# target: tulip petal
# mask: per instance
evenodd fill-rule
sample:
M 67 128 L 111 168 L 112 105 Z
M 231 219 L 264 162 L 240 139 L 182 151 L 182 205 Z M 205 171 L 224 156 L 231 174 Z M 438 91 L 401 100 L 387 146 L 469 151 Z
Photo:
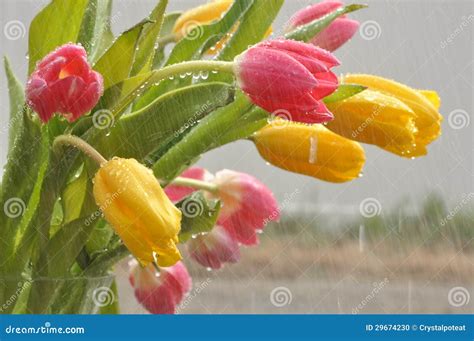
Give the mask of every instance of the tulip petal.
M 283 128 L 269 124 L 254 135 L 254 141 L 261 156 L 273 165 L 289 171 L 307 175 L 326 181 L 338 183 L 352 180 L 358 178 L 365 161 L 364 151 L 359 143 L 345 138 L 332 132 L 320 124 L 307 125 L 291 122 Z
M 244 53 L 242 58 L 237 57 L 237 69 L 238 81 L 242 90 L 250 94 L 258 94 L 269 98 L 274 97 L 277 99 L 283 97 L 299 97 L 317 86 L 317 82 L 313 75 L 300 63 L 290 56 L 282 52 L 276 50 L 256 48 L 251 48 Z
M 358 21 L 346 18 L 339 18 L 334 21 L 326 28 L 317 35 L 310 42 L 315 45 L 325 49 L 329 51 L 333 51 L 337 49 L 350 39 L 352 38 L 357 31 L 359 27 L 359 23 Z
M 288 25 L 288 30 L 291 30 L 299 26 L 303 25 L 321 17 L 331 12 L 344 5 L 341 1 L 331 1 L 324 1 L 308 6 L 294 14 L 289 20 Z
M 310 44 L 292 40 L 276 39 L 277 40 L 272 40 L 262 43 L 262 46 L 270 48 L 281 51 L 286 51 L 295 53 L 304 56 L 316 59 L 325 63 L 328 68 L 340 65 L 340 61 L 332 54 L 328 51 Z

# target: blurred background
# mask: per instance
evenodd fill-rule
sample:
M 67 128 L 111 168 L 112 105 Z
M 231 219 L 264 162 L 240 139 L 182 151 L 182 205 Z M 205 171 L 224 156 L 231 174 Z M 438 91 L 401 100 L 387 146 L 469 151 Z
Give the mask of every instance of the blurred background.
M 226 168 L 251 173 L 272 189 L 280 203 L 283 212 L 281 222 L 268 226 L 260 237 L 261 245 L 243 250 L 243 261 L 219 271 L 208 271 L 188 261 L 195 287 L 179 309 L 180 313 L 463 313 L 474 311 L 474 254 L 473 241 L 474 233 L 473 138 L 474 4 L 471 0 L 380 1 L 362 1 L 370 7 L 349 15 L 361 22 L 360 33 L 335 53 L 343 63 L 336 71 L 341 74 L 349 72 L 368 73 L 394 79 L 415 88 L 436 90 L 442 99 L 441 112 L 444 117 L 442 137 L 429 146 L 429 155 L 413 160 L 401 158 L 365 144 L 367 160 L 362 177 L 346 184 L 333 184 L 286 172 L 268 165 L 261 159 L 252 143 L 241 141 L 204 155 L 199 164 L 213 172 Z M 0 52 L 9 58 L 18 77 L 26 81 L 27 33 L 29 22 L 48 1 L 6 0 L 0 4 Z M 117 34 L 146 16 L 157 2 L 150 0 L 115 0 L 113 11 L 113 29 Z M 6 157 L 8 114 L 8 96 L 4 72 L 0 77 L 0 163 L 4 164 Z M 117 267 L 122 312 L 137 313 L 144 312 L 135 301 L 127 279 L 127 266 L 125 261 Z M 316 1 L 287 0 L 274 24 L 274 36 L 278 36 L 284 24 L 295 11 Z M 204 3 L 196 0 L 170 0 L 169 11 L 182 10 Z M 8 30 L 14 23 L 20 32 L 12 37 Z

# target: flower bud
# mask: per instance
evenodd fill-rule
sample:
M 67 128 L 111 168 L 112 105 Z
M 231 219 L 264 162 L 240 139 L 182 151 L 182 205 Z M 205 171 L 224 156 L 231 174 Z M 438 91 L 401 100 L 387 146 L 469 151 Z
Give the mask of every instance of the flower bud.
M 132 254 L 144 265 L 154 262 L 156 256 L 159 266 L 171 266 L 182 258 L 176 246 L 180 229 L 181 211 L 173 205 L 150 170 L 133 159 L 115 158 L 102 165 L 95 176 L 93 191 L 96 202 L 104 214 L 106 219 L 114 228 Z
M 180 304 L 185 295 L 190 291 L 192 285 L 191 278 L 186 268 L 182 262 L 178 262 L 174 265 L 168 268 L 161 268 L 159 273 L 152 264 L 143 267 L 132 260 L 129 280 L 134 290 L 135 296 L 140 303 L 151 313 L 156 314 L 174 314 L 176 310 L 176 306 Z
M 238 243 L 229 234 L 222 226 L 216 225 L 212 231 L 204 235 L 200 235 L 195 238 L 188 241 L 187 248 L 192 258 L 204 267 L 215 269 L 220 269 L 223 265 L 223 263 L 236 263 L 240 258 L 240 252 Z
M 322 125 L 318 124 L 308 125 L 290 122 L 286 122 L 284 127 L 270 124 L 258 131 L 253 138 L 255 144 L 261 156 L 270 163 L 280 168 L 293 172 L 308 175 L 325 181 L 338 183 L 352 180 L 360 176 L 365 160 L 365 153 L 360 144 L 333 133 Z
M 27 82 L 26 91 L 27 103 L 33 110 L 37 112 L 40 118 L 43 122 L 47 122 L 52 117 L 54 113 L 60 113 L 71 123 L 92 109 L 97 103 L 103 92 L 103 77 L 97 72 L 93 71 L 87 61 L 87 57 L 85 49 L 81 45 L 65 44 L 49 54 L 41 60 Z
M 363 85 L 369 88 L 345 100 L 328 104 L 328 106 L 335 115 L 335 119 L 327 124 L 328 128 L 337 133 L 348 138 L 362 142 L 376 145 L 388 151 L 404 157 L 415 157 L 427 154 L 427 145 L 433 141 L 440 135 L 442 116 L 437 112 L 440 103 L 438 95 L 432 91 L 419 91 L 391 80 L 376 76 L 359 74 L 350 74 L 343 77 L 344 82 Z
M 269 221 L 276 221 L 280 218 L 280 213 L 278 205 L 271 191 L 262 183 L 255 178 L 247 174 L 225 169 L 216 173 L 213 183 L 218 186 L 218 193 L 213 195 L 221 199 L 222 206 L 218 220 L 218 224 L 224 226 L 232 238 L 245 245 L 254 245 L 258 244 L 258 239 L 257 232 L 263 229 Z
M 293 121 L 308 123 L 321 123 L 333 119 L 332 115 L 321 100 L 336 90 L 338 86 L 338 80 L 334 73 L 329 70 L 333 67 L 339 65 L 339 61 L 329 52 L 309 44 L 290 40 L 279 39 L 260 43 L 247 50 L 235 58 L 235 73 L 239 87 L 249 96 L 253 103 L 271 113 L 277 113 L 286 112 L 285 117 Z
M 349 19 L 346 15 L 342 15 L 334 20 L 331 24 L 320 32 L 310 40 L 310 43 L 330 51 L 334 51 L 350 39 L 356 33 L 359 26 L 359 22 L 355 20 Z M 290 19 L 287 27 L 287 31 L 291 31 L 302 25 L 306 24 L 322 17 L 334 11 L 344 5 L 341 1 L 327 0 L 306 7 L 293 15 Z

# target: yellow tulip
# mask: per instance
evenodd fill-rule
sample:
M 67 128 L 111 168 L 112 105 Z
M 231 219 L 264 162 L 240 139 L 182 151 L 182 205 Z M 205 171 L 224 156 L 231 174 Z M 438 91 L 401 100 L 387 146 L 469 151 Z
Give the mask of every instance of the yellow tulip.
M 225 12 L 230 8 L 233 3 L 233 0 L 215 0 L 215 1 L 193 8 L 185 12 L 177 19 L 173 28 L 173 32 L 178 40 L 188 35 L 197 26 L 209 24 L 220 19 Z M 217 42 L 215 46 L 208 51 L 209 54 L 214 54 L 222 48 L 229 38 L 229 34 Z M 237 29 L 238 23 L 230 29 L 230 34 L 234 33 Z M 270 27 L 265 34 L 265 38 L 272 33 L 272 28 Z
M 177 19 L 173 28 L 173 32 L 177 34 L 179 39 L 186 36 L 194 27 L 211 23 L 212 21 L 220 19 L 222 14 L 227 11 L 232 4 L 234 0 L 220 0 L 211 2 L 191 9 L 185 12 Z
M 322 125 L 318 124 L 308 125 L 288 121 L 283 124 L 269 124 L 257 132 L 252 138 L 261 156 L 271 164 L 289 171 L 303 174 L 327 181 L 336 183 L 349 181 L 359 177 L 365 161 L 365 153 L 360 144 L 333 133 Z
M 415 157 L 427 154 L 426 146 L 433 141 L 440 135 L 442 117 L 438 111 L 440 100 L 436 92 L 427 90 L 417 90 L 391 80 L 371 75 L 357 74 L 350 74 L 343 77 L 340 83 L 353 83 L 368 86 L 367 90 L 340 102 L 328 103 L 328 108 L 334 114 L 335 119 L 328 123 L 327 127 L 338 134 L 357 141 L 376 145 L 388 151 L 404 157 Z
M 151 171 L 134 159 L 128 159 L 114 158 L 101 166 L 94 179 L 93 194 L 98 205 L 104 214 L 106 219 L 114 228 L 132 254 L 140 261 L 143 266 L 155 261 L 161 266 L 171 266 L 181 259 L 180 253 L 176 246 L 180 229 L 181 211 L 172 204 Z

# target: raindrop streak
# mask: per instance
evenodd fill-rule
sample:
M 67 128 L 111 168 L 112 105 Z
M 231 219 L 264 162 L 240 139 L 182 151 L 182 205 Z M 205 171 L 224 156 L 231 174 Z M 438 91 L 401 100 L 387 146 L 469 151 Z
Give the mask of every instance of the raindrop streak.
M 308 162 L 313 165 L 316 161 L 317 151 L 317 138 L 316 136 L 312 136 L 311 138 L 310 136 L 310 145 L 309 154 L 309 158 Z
M 359 251 L 362 252 L 364 251 L 366 243 L 366 238 L 365 227 L 362 223 L 359 227 Z

